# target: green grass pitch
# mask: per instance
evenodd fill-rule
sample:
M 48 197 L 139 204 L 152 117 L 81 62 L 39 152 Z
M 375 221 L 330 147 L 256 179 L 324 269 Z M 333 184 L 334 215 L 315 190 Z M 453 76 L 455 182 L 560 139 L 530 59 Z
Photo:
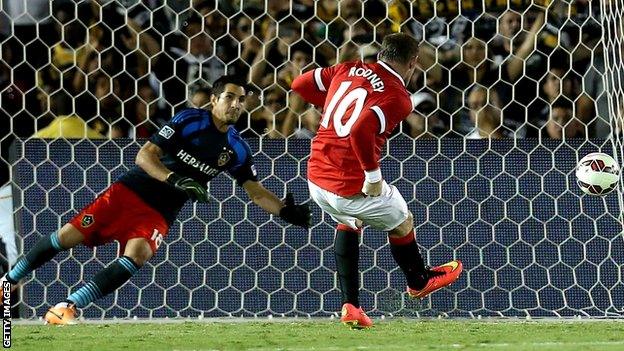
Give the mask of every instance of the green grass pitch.
M 624 350 L 624 321 L 529 321 L 525 322 L 462 320 L 376 320 L 375 328 L 367 330 L 352 330 L 334 321 L 290 321 L 274 322 L 260 321 L 238 322 L 226 322 L 140 323 L 84 324 L 75 326 L 55 327 L 40 325 L 14 325 L 12 335 L 12 350 L 144 350 L 148 351 L 167 350 L 256 350 L 331 351 L 354 350 L 483 350 L 540 350 Z

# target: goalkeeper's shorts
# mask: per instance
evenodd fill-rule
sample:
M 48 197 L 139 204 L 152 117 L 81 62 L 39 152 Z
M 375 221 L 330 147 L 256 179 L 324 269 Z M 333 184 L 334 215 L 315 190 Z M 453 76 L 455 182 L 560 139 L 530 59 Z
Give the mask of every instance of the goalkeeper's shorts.
M 398 190 L 394 185 L 389 185 L 384 181 L 382 193 L 380 196 L 372 197 L 361 195 L 357 195 L 346 197 L 340 196 L 321 188 L 312 182 L 308 181 L 309 188 L 312 199 L 327 213 L 336 221 L 346 225 L 356 230 L 359 229 L 356 224 L 358 219 L 365 224 L 382 231 L 389 231 L 396 228 L 408 218 L 409 211 L 406 202 Z
M 145 238 L 149 243 L 154 253 L 167 233 L 169 228 L 168 224 L 162 215 L 146 203 L 135 193 L 123 184 L 115 182 L 92 202 L 80 211 L 70 222 L 76 228 L 85 236 L 83 244 L 87 246 L 97 246 L 117 240 L 120 244 L 119 256 L 123 254 L 127 241 L 134 238 Z

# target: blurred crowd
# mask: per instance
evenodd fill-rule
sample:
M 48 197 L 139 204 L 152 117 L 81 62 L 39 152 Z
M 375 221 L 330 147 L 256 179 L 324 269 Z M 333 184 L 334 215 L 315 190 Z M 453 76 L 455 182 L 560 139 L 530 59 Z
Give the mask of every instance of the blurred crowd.
M 384 35 L 401 30 L 421 39 L 420 72 L 408 85 L 416 110 L 396 132 L 416 138 L 443 137 L 487 138 L 536 137 L 561 139 L 579 137 L 607 137 L 611 131 L 602 77 L 605 71 L 599 8 L 598 1 L 467 1 L 345 0 L 339 1 L 281 0 L 180 0 L 166 1 L 146 0 L 123 1 L 29 0 L 27 10 L 22 1 L 8 2 L 0 13 L 0 39 L 2 55 L 0 62 L 0 135 L 5 136 L 0 144 L 4 160 L 12 137 L 40 137 L 147 138 L 178 110 L 187 107 L 205 107 L 209 103 L 211 82 L 224 73 L 246 76 L 254 87 L 249 93 L 247 107 L 237 126 L 246 137 L 311 138 L 317 129 L 320 113 L 289 91 L 290 82 L 301 72 L 350 60 L 374 61 Z

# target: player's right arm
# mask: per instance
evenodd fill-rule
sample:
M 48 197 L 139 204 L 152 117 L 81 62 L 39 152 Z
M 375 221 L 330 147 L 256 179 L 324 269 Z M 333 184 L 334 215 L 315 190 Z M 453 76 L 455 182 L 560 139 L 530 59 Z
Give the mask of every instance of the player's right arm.
M 149 141 L 148 140 L 141 148 L 137 154 L 135 161 L 136 165 L 145 171 L 150 176 L 160 181 L 165 182 L 168 176 L 172 171 L 167 168 L 160 160 L 164 153 L 162 149 L 157 145 Z
M 182 176 L 168 169 L 160 160 L 164 153 L 160 147 L 149 141 L 138 151 L 136 158 L 135 163 L 149 175 L 157 180 L 168 183 L 187 194 L 192 201 L 208 202 L 208 194 L 207 189 L 198 182 L 189 177 Z
M 328 89 L 336 70 L 336 66 L 325 68 L 317 68 L 309 71 L 295 78 L 290 87 L 307 102 L 312 104 L 320 108 L 324 107 Z
M 149 175 L 157 180 L 168 183 L 181 191 L 185 192 L 192 201 L 208 202 L 208 193 L 206 187 L 190 177 L 178 174 L 166 167 L 161 161 L 161 157 L 168 152 L 175 152 L 176 146 L 182 136 L 184 127 L 192 123 L 197 123 L 202 120 L 195 109 L 187 109 L 180 112 L 173 117 L 170 121 L 151 137 L 149 141 L 142 147 L 137 155 L 135 163 Z

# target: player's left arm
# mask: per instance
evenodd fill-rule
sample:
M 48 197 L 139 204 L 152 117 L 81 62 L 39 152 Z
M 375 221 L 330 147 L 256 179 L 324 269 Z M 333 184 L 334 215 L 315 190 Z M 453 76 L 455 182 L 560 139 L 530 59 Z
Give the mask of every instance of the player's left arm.
M 145 171 L 151 177 L 163 182 L 166 182 L 186 193 L 191 200 L 202 202 L 208 202 L 208 195 L 206 187 L 189 177 L 179 175 L 167 168 L 160 160 L 164 153 L 163 149 L 155 143 L 149 141 L 138 151 L 135 161 L 136 165 Z
M 264 187 L 257 179 L 257 174 L 249 146 L 243 140 L 239 145 L 243 147 L 236 148 L 241 152 L 236 156 L 240 157 L 240 162 L 228 171 L 235 179 L 238 185 L 243 187 L 252 201 L 257 205 L 266 211 L 274 215 L 277 215 L 285 221 L 292 224 L 308 228 L 311 222 L 311 215 L 310 210 L 307 204 L 301 205 L 296 205 L 292 194 L 287 194 L 286 198 L 283 202 L 272 192 Z
M 245 190 L 252 201 L 257 205 L 266 211 L 274 215 L 279 215 L 280 211 L 284 205 L 280 199 L 272 192 L 264 187 L 261 183 L 257 181 L 253 181 L 249 180 L 242 184 L 242 186 Z
M 249 180 L 242 184 L 242 185 L 252 201 L 257 205 L 266 211 L 274 215 L 277 215 L 285 221 L 289 223 L 307 228 L 311 225 L 311 213 L 308 204 L 295 204 L 294 200 L 294 196 L 290 193 L 287 194 L 286 198 L 283 202 L 272 192 L 264 187 L 260 182 Z

